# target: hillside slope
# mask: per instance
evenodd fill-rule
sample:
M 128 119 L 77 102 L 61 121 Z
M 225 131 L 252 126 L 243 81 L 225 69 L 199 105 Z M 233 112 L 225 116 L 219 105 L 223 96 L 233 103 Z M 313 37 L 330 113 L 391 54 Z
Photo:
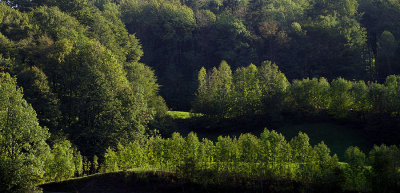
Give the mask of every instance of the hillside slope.
M 172 173 L 165 172 L 143 171 L 145 172 L 120 172 L 100 174 L 93 175 L 86 177 L 73 179 L 60 182 L 56 182 L 40 185 L 43 189 L 44 193 L 59 193 L 63 192 L 86 193 L 151 193 L 177 193 L 181 192 L 190 193 L 203 193 L 207 192 L 212 193 L 217 193 L 228 192 L 232 193 L 259 192 L 264 192 L 297 193 L 298 184 L 294 182 L 260 182 L 260 186 L 249 186 L 244 183 L 233 186 L 223 185 L 209 185 L 205 186 L 194 182 L 189 182 L 177 177 L 177 176 Z

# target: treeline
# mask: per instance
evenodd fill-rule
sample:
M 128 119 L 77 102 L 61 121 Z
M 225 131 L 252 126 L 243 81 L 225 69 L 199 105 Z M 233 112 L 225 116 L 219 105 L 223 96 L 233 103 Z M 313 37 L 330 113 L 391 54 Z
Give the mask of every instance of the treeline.
M 215 143 L 207 139 L 199 140 L 195 133 L 189 133 L 187 137 L 183 137 L 178 133 L 174 133 L 171 138 L 164 139 L 157 136 L 144 141 L 135 141 L 126 146 L 121 145 L 115 150 L 109 148 L 105 154 L 105 160 L 101 167 L 101 172 L 108 172 L 138 168 L 147 168 L 171 171 L 175 172 L 184 179 L 188 179 L 206 186 L 212 184 L 229 185 L 242 184 L 243 180 L 250 186 L 262 185 L 261 181 L 278 182 L 282 183 L 272 183 L 277 186 L 275 190 L 297 191 L 301 190 L 311 192 L 339 192 L 343 191 L 366 192 L 396 192 L 399 187 L 398 181 L 400 176 L 399 167 L 400 167 L 399 150 L 397 146 L 375 146 L 367 155 L 356 147 L 349 147 L 345 154 L 346 163 L 339 162 L 336 155 L 331 155 L 328 147 L 322 142 L 314 146 L 310 145 L 308 136 L 301 132 L 295 137 L 288 141 L 280 134 L 274 131 L 264 130 L 259 137 L 249 134 L 242 134 L 239 138 L 224 137 L 220 136 Z M 294 185 L 300 183 L 300 187 Z
M 160 90 L 169 105 L 176 110 L 189 110 L 196 87 L 195 81 L 196 77 L 195 72 L 202 66 L 210 68 L 225 59 L 234 69 L 251 64 L 259 64 L 267 60 L 277 64 L 290 80 L 308 77 L 325 77 L 330 80 L 339 77 L 350 80 L 357 79 L 382 82 L 389 75 L 400 73 L 400 49 L 399 45 L 400 35 L 399 21 L 400 13 L 400 2 L 391 0 L 339 0 L 335 1 L 317 0 L 244 0 L 240 1 L 228 0 L 145 0 L 114 0 L 118 5 L 121 12 L 121 17 L 129 32 L 136 35 L 141 40 L 145 54 L 141 61 L 153 67 L 163 86 Z
M 388 76 L 383 84 L 374 82 L 356 81 L 351 81 L 340 78 L 333 79 L 330 83 L 326 78 L 308 78 L 300 80 L 294 80 L 290 83 L 282 72 L 278 69 L 277 65 L 273 64 L 269 61 L 265 62 L 259 67 L 252 64 L 247 67 L 237 68 L 233 74 L 230 67 L 224 60 L 218 68 L 215 67 L 207 72 L 204 67 L 199 71 L 198 78 L 199 85 L 197 91 L 195 100 L 193 103 L 193 111 L 205 114 L 212 117 L 224 118 L 228 118 L 261 114 L 288 113 L 312 115 L 325 115 L 340 119 L 345 119 L 355 121 L 364 121 L 376 115 L 383 115 L 391 118 L 398 119 L 400 111 L 400 77 L 395 75 Z
M 157 125 L 157 120 L 161 120 L 167 109 L 165 102 L 158 94 L 159 85 L 152 69 L 139 61 L 143 53 L 139 40 L 135 36 L 128 33 L 123 23 L 119 18 L 120 13 L 117 6 L 111 2 L 102 4 L 102 9 L 97 8 L 94 1 L 75 1 L 1 1 L 0 6 L 0 71 L 9 73 L 17 78 L 17 84 L 24 89 L 24 97 L 36 112 L 40 125 L 48 128 L 51 134 L 50 142 L 68 138 L 87 156 L 102 155 L 105 147 L 114 146 L 121 142 L 146 135 L 148 123 Z

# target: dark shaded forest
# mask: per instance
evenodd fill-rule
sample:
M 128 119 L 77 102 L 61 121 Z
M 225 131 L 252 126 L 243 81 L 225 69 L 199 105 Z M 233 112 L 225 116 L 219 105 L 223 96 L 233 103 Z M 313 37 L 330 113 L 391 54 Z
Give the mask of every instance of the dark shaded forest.
M 39 184 L 95 174 L 139 169 L 166 172 L 178 180 L 188 181 L 201 187 L 227 185 L 259 188 L 257 184 L 273 184 L 276 188 L 270 192 L 396 192 L 400 185 L 400 152 L 397 146 L 400 138 L 400 19 L 400 2 L 391 0 L 113 0 L 0 0 L 0 192 L 41 192 Z M 323 143 L 310 145 L 308 135 L 301 133 L 287 141 L 284 136 L 274 131 L 265 130 L 259 137 L 249 134 L 232 137 L 219 136 L 216 140 L 200 139 L 192 132 L 185 138 L 174 132 L 178 124 L 170 115 L 171 110 L 191 111 L 190 127 L 219 128 L 214 125 L 234 128 L 236 122 L 264 128 L 271 122 L 304 121 L 316 120 L 354 125 L 377 139 L 376 144 L 384 143 L 392 145 L 374 146 L 368 154 L 356 147 L 349 147 L 341 160 Z M 255 119 L 263 121 L 252 124 Z
M 317 77 L 324 77 L 330 80 L 340 77 L 350 80 L 363 80 L 382 83 L 388 75 L 399 74 L 399 55 L 400 51 L 398 43 L 399 35 L 399 3 L 395 1 L 375 0 L 341 0 L 337 1 L 323 0 L 256 0 L 252 1 L 216 0 L 210 1 L 202 0 L 176 2 L 164 1 L 124 1 L 120 3 L 122 18 L 130 33 L 135 33 L 142 43 L 144 52 L 143 62 L 154 68 L 161 84 L 161 94 L 166 100 L 169 106 L 176 110 L 189 110 L 196 86 L 196 72 L 203 66 L 208 69 L 219 64 L 222 60 L 226 60 L 234 70 L 239 67 L 248 65 L 252 63 L 258 66 L 264 61 L 268 60 L 276 63 L 289 80 Z

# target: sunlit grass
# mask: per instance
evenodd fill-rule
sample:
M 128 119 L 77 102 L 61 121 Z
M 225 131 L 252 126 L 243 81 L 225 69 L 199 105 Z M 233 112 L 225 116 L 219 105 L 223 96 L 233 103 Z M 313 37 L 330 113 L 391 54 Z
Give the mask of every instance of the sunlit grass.
M 167 114 L 169 116 L 173 119 L 189 119 L 195 117 L 199 117 L 204 116 L 200 113 L 195 113 L 179 111 L 168 111 Z

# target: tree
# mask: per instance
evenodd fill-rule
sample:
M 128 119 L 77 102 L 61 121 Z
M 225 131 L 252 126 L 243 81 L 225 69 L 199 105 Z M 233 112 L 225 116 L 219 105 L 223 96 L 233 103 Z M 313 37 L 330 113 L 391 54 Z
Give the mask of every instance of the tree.
M 51 133 L 56 136 L 58 134 L 62 134 L 61 128 L 58 124 L 61 118 L 61 113 L 59 109 L 59 101 L 49 86 L 49 83 L 47 77 L 42 70 L 35 66 L 22 71 L 18 74 L 18 78 L 17 80 L 20 86 L 24 87 L 24 94 L 27 101 L 33 106 L 36 111 L 41 126 L 45 126 L 49 128 Z
M 137 136 L 144 132 L 144 125 L 148 122 L 138 112 L 140 109 L 127 79 L 122 65 L 117 61 L 112 53 L 96 41 L 87 39 L 75 44 L 74 49 L 80 52 L 73 52 L 66 57 L 66 61 L 61 64 L 62 68 L 55 75 L 61 79 L 58 81 L 64 83 L 59 85 L 60 89 L 57 95 L 62 96 L 60 102 L 63 104 L 62 111 L 64 118 L 64 122 L 69 128 L 68 132 L 75 136 L 73 141 L 79 145 L 86 155 L 97 154 L 103 151 L 101 147 L 114 146 L 119 142 L 124 143 L 128 143 L 127 139 Z
M 224 0 L 222 1 L 223 7 L 223 9 L 230 13 L 231 14 L 236 16 L 239 18 L 243 17 L 247 6 L 248 2 L 247 0 L 242 1 L 232 0 Z
M 372 112 L 379 113 L 387 113 L 388 104 L 387 99 L 387 90 L 385 86 L 381 84 L 377 83 L 371 83 L 370 89 L 368 95 L 369 99 L 370 98 L 372 105 Z
M 382 79 L 389 75 L 391 75 L 395 73 L 396 66 L 394 58 L 395 53 L 397 48 L 398 48 L 398 44 L 393 34 L 389 31 L 383 31 L 379 38 L 378 37 L 377 48 L 377 56 L 376 58 L 378 78 Z
M 322 140 L 322 142 L 315 146 L 314 147 L 314 151 L 316 152 L 317 156 L 318 163 L 317 166 L 319 171 L 319 175 L 317 177 L 318 181 L 322 184 L 329 185 L 328 187 L 333 188 L 338 188 L 335 186 L 338 186 L 340 181 L 340 177 L 337 173 L 339 166 L 338 158 L 336 154 L 333 156 L 330 155 L 330 150 L 324 142 Z
M 399 45 L 393 40 L 399 39 L 400 35 L 399 21 L 396 18 L 400 17 L 400 4 L 398 1 L 384 0 L 363 0 L 359 1 L 360 7 L 359 12 L 362 13 L 361 22 L 367 29 L 368 47 L 369 56 L 371 61 L 375 61 L 375 67 L 379 74 L 376 80 L 381 80 L 385 78 L 385 76 L 400 72 L 398 65 L 398 57 L 392 57 L 395 51 L 399 49 Z
M 169 160 L 171 161 L 172 169 L 175 169 L 179 171 L 184 163 L 185 157 L 184 153 L 190 153 L 184 151 L 184 147 L 186 143 L 186 141 L 179 133 L 175 132 L 174 132 L 171 137 L 171 138 L 167 140 L 168 147 L 167 148 L 169 151 L 167 155 L 170 156 Z M 158 148 L 156 149 L 162 152 L 157 152 L 162 155 L 163 147 L 160 148 Z
M 250 47 L 251 37 L 250 33 L 240 19 L 237 18 L 230 14 L 225 14 L 225 13 L 218 16 L 215 25 L 216 38 L 214 43 L 216 47 L 214 55 L 216 59 L 220 61 L 225 60 L 235 69 L 238 67 L 250 64 L 253 58 L 252 57 L 254 54 L 254 50 Z
M 236 141 L 236 139 L 232 139 L 232 138 L 228 136 L 226 137 L 219 136 L 216 143 L 215 144 L 215 161 L 217 162 L 216 171 L 219 176 L 225 172 L 232 172 L 234 168 L 232 167 L 236 164 L 240 157 Z
M 183 150 L 184 158 L 183 162 L 184 162 L 182 169 L 183 170 L 185 175 L 190 177 L 194 175 L 196 171 L 197 167 L 199 167 L 199 152 L 200 142 L 196 134 L 192 132 L 190 132 L 187 136 L 185 140 L 186 142 L 184 145 Z
M 53 180 L 58 181 L 64 180 L 74 176 L 76 168 L 74 156 L 74 151 L 72 147 L 70 142 L 66 140 L 59 142 L 54 144 L 54 145 L 51 151 L 51 155 L 48 160 L 46 165 L 46 175 L 49 180 Z
M 209 94 L 209 82 L 207 72 L 205 68 L 203 66 L 198 73 L 198 86 L 196 94 L 196 96 L 192 105 L 195 112 L 206 112 L 207 105 L 210 103 Z
M 259 76 L 258 78 L 260 82 L 260 88 L 262 97 L 263 107 L 263 113 L 270 112 L 278 112 L 282 110 L 285 100 L 288 88 L 290 84 L 285 75 L 279 70 L 277 65 L 269 61 L 265 61 L 258 69 Z
M 367 181 L 366 175 L 367 177 L 367 171 L 365 167 L 366 161 L 366 157 L 364 153 L 357 147 L 350 147 L 346 150 L 345 154 L 345 158 L 348 165 L 348 166 L 345 171 L 345 178 L 344 189 L 355 191 L 363 191 L 367 190 Z
M 331 101 L 330 96 L 330 85 L 328 81 L 324 78 L 317 79 L 316 77 L 311 79 L 307 78 L 302 80 L 294 80 L 290 87 L 291 102 L 290 104 L 294 105 L 295 109 L 301 111 L 301 112 L 316 113 L 326 110 L 329 106 Z
M 56 7 L 50 7 L 43 6 L 34 10 L 32 16 L 34 23 L 39 26 L 39 41 L 32 44 L 28 50 L 32 53 L 29 61 L 42 70 L 47 77 L 50 89 L 58 98 L 62 115 L 60 123 L 64 127 L 63 131 L 72 136 L 73 142 L 79 146 L 82 153 L 88 156 L 102 154 L 104 146 L 116 147 L 118 143 L 128 144 L 131 138 L 140 138 L 146 129 L 149 122 L 166 113 L 167 108 L 163 100 L 158 94 L 159 85 L 151 68 L 138 61 L 143 53 L 140 43 L 133 35 L 129 35 L 118 17 L 119 13 L 114 4 L 104 4 L 103 12 L 87 3 L 80 4 L 78 1 L 74 1 L 73 8 L 61 7 L 65 12 Z M 36 47 L 42 48 L 35 52 Z
M 398 190 L 399 186 L 398 182 L 400 178 L 399 174 L 398 169 L 400 165 L 400 153 L 398 147 L 392 146 L 380 145 L 382 146 L 374 146 L 372 150 L 371 150 L 369 154 L 369 158 L 372 168 L 372 190 L 377 191 L 384 193 L 389 192 L 395 192 Z
M 0 33 L 1 33 L 10 40 L 13 41 L 18 41 L 24 39 L 30 35 L 34 30 L 34 28 L 28 16 L 28 14 L 20 12 L 18 10 L 11 8 L 13 7 L 8 6 L 2 2 L 0 2 Z
M 261 175 L 267 178 L 279 178 L 284 177 L 291 178 L 295 175 L 290 164 L 294 161 L 296 161 L 292 159 L 295 158 L 292 152 L 291 144 L 288 143 L 283 135 L 274 131 L 270 131 L 266 129 L 260 134 L 260 150 L 259 155 L 263 165 L 262 166 L 263 171 L 262 171 Z M 287 164 L 281 164 L 285 162 Z
M 358 113 L 361 117 L 361 119 L 365 119 L 366 113 L 369 113 L 372 109 L 372 104 L 371 100 L 368 95 L 369 93 L 369 89 L 367 85 L 366 85 L 364 81 L 357 81 L 359 82 L 354 82 L 352 83 L 352 87 L 350 90 L 350 94 L 351 96 L 354 100 L 353 104 L 351 107 L 352 110 Z
M 233 110 L 233 114 L 237 116 L 251 116 L 255 114 L 260 114 L 262 109 L 261 96 L 260 83 L 258 75 L 258 68 L 253 64 L 251 64 L 247 67 L 243 67 L 236 69 L 234 74 L 233 81 L 235 86 L 234 95 L 234 104 L 235 109 Z
M 83 173 L 83 161 L 82 156 L 79 151 L 78 151 L 76 147 L 74 148 L 73 149 L 74 153 L 73 158 L 74 156 L 75 173 L 75 176 L 81 176 Z
M 259 151 L 260 147 L 259 144 L 259 140 L 256 136 L 249 134 L 241 134 L 238 139 L 238 143 L 240 154 L 240 162 L 244 163 L 248 163 L 241 167 L 243 167 L 243 172 L 245 176 L 254 176 L 258 175 L 258 171 L 255 170 L 259 159 Z
M 92 171 L 93 173 L 97 173 L 99 166 L 98 162 L 98 158 L 95 154 L 93 157 L 93 166 Z
M 212 74 L 210 80 L 210 87 L 216 90 L 213 90 L 214 97 L 213 100 L 217 101 L 216 106 L 217 104 L 216 108 L 219 109 L 219 114 L 224 116 L 228 116 L 231 106 L 232 102 L 231 100 L 233 88 L 232 77 L 232 72 L 230 67 L 226 61 L 222 61 L 219 66 L 218 69 L 218 73 Z
M 338 118 L 346 118 L 351 110 L 351 106 L 352 106 L 354 102 L 354 98 L 353 97 L 350 93 L 350 91 L 352 87 L 352 82 L 346 80 L 342 78 L 334 79 L 331 83 L 330 93 L 331 97 L 331 103 L 329 107 L 329 110 L 333 115 L 334 116 Z
M 199 82 L 198 90 L 196 94 L 196 98 L 193 105 L 196 112 L 200 112 L 210 116 L 220 117 L 220 118 L 229 116 L 233 105 L 232 96 L 234 87 L 232 79 L 232 72 L 230 67 L 226 61 L 222 61 L 219 67 L 217 68 L 214 67 L 211 72 L 207 73 L 204 67 L 199 72 L 198 76 Z
M 36 185 L 40 180 L 44 173 L 44 162 L 49 152 L 49 148 L 46 142 L 49 136 L 47 129 L 40 126 L 36 117 L 36 114 L 32 107 L 23 98 L 22 89 L 16 86 L 16 79 L 5 73 L 0 73 L 0 148 L 0 164 L 1 170 L 0 191 L 5 192 L 29 192 L 34 190 Z
M 201 165 L 200 168 L 203 169 L 211 169 L 212 164 L 213 160 L 214 154 L 215 149 L 213 141 L 210 140 L 206 138 L 203 138 L 201 142 L 201 144 L 199 148 L 199 156 L 200 160 L 199 161 Z M 204 180 L 206 180 L 205 178 Z
M 385 85 L 387 93 L 386 97 L 387 109 L 392 115 L 393 116 L 399 117 L 400 111 L 400 100 L 398 97 L 400 93 L 400 76 L 392 75 L 390 76 L 388 76 L 385 81 Z
M 297 175 L 298 179 L 299 179 L 307 183 L 309 183 L 313 181 L 315 176 L 312 176 L 316 173 L 312 170 L 316 170 L 315 165 L 314 163 L 316 159 L 316 153 L 313 149 L 311 145 L 309 143 L 309 138 L 307 134 L 300 132 L 298 132 L 300 133 L 289 141 L 290 145 L 292 148 L 293 161 L 299 165 L 299 169 Z
M 101 172 L 105 173 L 109 172 L 113 172 L 118 171 L 118 157 L 115 152 L 111 148 L 107 148 L 107 149 L 104 156 L 104 161 L 101 167 Z
M 135 98 L 137 107 L 143 116 L 141 118 L 144 122 L 154 120 L 152 119 L 160 118 L 165 115 L 168 109 L 163 98 L 158 95 L 159 88 L 160 86 L 157 82 L 157 78 L 153 70 L 148 66 L 142 63 L 138 62 L 130 62 L 124 65 L 124 69 L 127 73 L 126 76 L 134 93 Z

